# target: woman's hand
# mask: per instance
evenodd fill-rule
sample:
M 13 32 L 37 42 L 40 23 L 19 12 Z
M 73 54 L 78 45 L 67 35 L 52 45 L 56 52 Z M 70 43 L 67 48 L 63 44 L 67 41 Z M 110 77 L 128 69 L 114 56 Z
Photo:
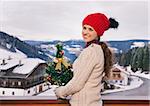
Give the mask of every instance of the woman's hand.
M 55 90 L 59 87 L 55 88 L 54 91 L 54 92 L 57 98 L 59 98 L 58 93 L 59 92 Z
M 65 99 L 66 98 L 61 92 L 62 87 L 57 87 L 54 91 L 55 93 L 57 98 L 60 98 Z

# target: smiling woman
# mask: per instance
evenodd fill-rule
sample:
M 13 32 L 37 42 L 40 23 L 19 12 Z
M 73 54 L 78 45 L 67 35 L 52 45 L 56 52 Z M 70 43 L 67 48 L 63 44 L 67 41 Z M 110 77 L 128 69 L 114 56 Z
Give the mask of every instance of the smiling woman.
M 150 98 L 148 93 L 149 84 L 149 80 L 141 79 L 145 82 L 138 88 L 121 92 L 103 95 L 99 95 L 100 86 L 98 90 L 92 87 L 99 85 L 102 76 L 104 75 L 102 71 L 106 70 L 105 76 L 110 71 L 108 71 L 112 64 L 111 57 L 111 53 L 109 49 L 114 50 L 118 57 L 118 61 L 126 63 L 130 57 L 130 53 L 136 55 L 130 60 L 136 60 L 141 61 L 139 57 L 145 57 L 143 61 L 147 63 L 146 57 L 148 57 L 148 52 L 143 53 L 146 49 L 142 49 L 133 42 L 140 42 L 132 39 L 150 39 L 148 36 L 148 0 L 112 1 L 92 1 L 86 0 L 82 1 L 62 0 L 64 1 L 56 0 L 43 0 L 45 1 L 37 0 L 0 0 L 0 36 L 2 32 L 10 33 L 9 34 L 22 40 L 33 40 L 48 41 L 48 43 L 40 43 L 34 46 L 36 46 L 43 49 L 39 51 L 38 59 L 39 56 L 43 57 L 42 53 L 47 55 L 49 53 L 54 53 L 55 49 L 52 47 L 54 43 L 49 43 L 49 41 L 58 40 L 64 41 L 72 39 L 74 40 L 65 42 L 66 52 L 74 62 L 74 74 L 75 78 L 65 87 L 61 87 L 55 90 L 57 96 L 63 98 L 70 94 L 72 95 L 72 99 L 62 100 L 57 99 L 53 91 L 50 86 L 48 87 L 43 81 L 43 70 L 46 66 L 45 63 L 39 63 L 37 67 L 32 63 L 28 62 L 29 65 L 24 69 L 25 64 L 21 65 L 24 61 L 19 62 L 20 54 L 12 53 L 8 54 L 0 49 L 0 63 L 3 67 L 0 67 L 0 105 L 17 106 L 15 105 L 22 106 L 37 106 L 39 105 L 46 106 L 61 105 L 59 106 L 69 105 L 69 101 L 72 105 L 82 103 L 83 105 L 87 101 L 93 105 L 96 101 L 103 102 L 104 106 L 127 106 L 148 106 Z M 85 42 L 85 47 L 79 58 L 75 61 L 71 50 L 76 43 L 75 39 L 83 39 Z M 90 21 L 88 17 L 86 23 L 81 24 L 83 17 L 96 12 L 105 12 L 105 16 L 108 16 L 106 21 L 98 21 L 99 19 L 94 23 L 95 19 Z M 0 46 L 16 49 L 16 42 L 14 40 L 13 45 L 9 45 L 8 42 L 12 42 L 11 38 L 9 41 L 5 35 L 4 39 L 0 37 Z M 115 20 L 117 20 L 121 23 L 118 30 L 105 30 L 112 28 L 117 24 L 114 20 L 110 18 L 111 16 L 116 17 Z M 24 46 L 20 50 L 22 49 L 32 57 L 36 52 L 33 50 L 26 50 Z M 111 81 L 121 83 L 123 80 L 116 80 L 116 78 L 121 77 L 121 74 L 116 74 Z M 145 72 L 139 71 L 133 73 L 134 76 L 139 76 L 140 79 Z M 11 61 L 17 58 L 17 62 L 12 62 L 8 70 L 2 70 L 9 65 L 7 61 Z M 130 83 L 132 79 L 128 76 L 123 78 Z M 108 41 L 111 45 L 109 48 L 103 41 Z M 17 68 L 14 73 L 10 72 L 11 68 Z M 149 43 L 144 43 L 143 48 L 145 48 L 145 44 L 149 48 Z M 47 93 L 48 89 L 52 90 L 52 93 Z M 107 22 L 103 25 L 96 25 L 100 23 Z M 22 58 L 26 58 L 29 56 L 21 55 Z M 43 44 L 47 46 L 46 48 L 42 48 Z M 34 72 L 29 75 L 27 71 Z M 78 48 L 83 50 L 83 45 Z M 117 40 L 129 40 L 122 42 Z M 100 78 L 95 82 L 94 78 Z M 136 67 L 134 70 L 141 69 Z M 105 36 L 101 37 L 102 36 L 105 31 Z M 17 87 L 18 89 L 13 89 L 13 87 Z M 5 61 L 1 59 L 5 57 Z M 82 97 L 79 101 L 78 97 Z M 33 64 L 33 67 L 28 66 Z M 126 52 L 130 50 L 133 52 Z M 80 35 L 82 30 L 82 36 Z M 141 51 L 136 53 L 135 51 Z M 98 74 L 95 76 L 90 76 L 93 75 Z M 41 96 L 42 93 L 46 93 Z M 39 98 L 36 94 L 39 94 Z M 88 95 L 87 99 L 85 95 Z M 15 55 L 8 57 L 13 54 Z M 22 89 L 26 92 L 21 91 Z M 132 83 L 134 85 L 138 84 Z M 34 87 L 30 89 L 33 85 Z M 133 70 L 126 70 L 129 71 Z
M 82 28 L 83 26 L 82 32 L 83 40 L 85 41 L 86 45 L 86 46 L 78 57 L 73 64 L 73 73 L 74 71 L 73 77 L 65 86 L 61 86 L 55 90 L 56 96 L 59 98 L 63 98 L 63 99 L 70 95 L 72 95 L 70 101 L 71 106 L 82 106 L 80 105 L 87 106 L 102 106 L 102 101 L 100 93 L 102 88 L 102 81 L 103 77 L 108 77 L 110 69 L 111 69 L 112 65 L 112 54 L 110 50 L 107 45 L 103 42 L 99 42 L 100 38 L 104 33 L 104 32 L 110 28 L 117 28 L 119 24 L 118 22 L 114 20 L 114 19 L 110 21 L 104 14 L 100 13 L 93 13 L 85 17 L 82 23 Z

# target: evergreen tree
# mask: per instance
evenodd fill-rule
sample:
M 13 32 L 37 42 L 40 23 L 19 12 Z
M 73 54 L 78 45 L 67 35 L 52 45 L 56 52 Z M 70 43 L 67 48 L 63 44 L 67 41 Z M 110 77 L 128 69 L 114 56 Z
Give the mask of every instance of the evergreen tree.
M 149 55 L 150 51 L 148 45 L 148 43 L 146 46 L 142 47 L 138 47 L 131 49 L 127 52 L 126 53 L 122 53 L 119 59 L 119 64 L 123 66 L 126 66 L 131 65 L 131 70 L 134 72 L 139 71 L 137 70 L 142 69 L 142 71 L 150 71 L 150 67 L 149 63 L 150 57 Z
M 137 66 L 138 62 L 138 58 L 137 60 L 138 55 L 137 50 L 139 48 L 135 47 L 137 48 L 132 49 L 132 54 L 131 65 L 131 69 L 134 73 L 135 72 L 138 70 L 138 64 Z
M 71 80 L 73 76 L 73 72 L 71 70 L 71 64 L 64 58 L 63 45 L 60 43 L 59 42 L 56 46 L 57 50 L 56 55 L 54 59 L 54 61 L 48 63 L 48 68 L 47 66 L 46 73 L 47 73 L 45 77 L 46 81 L 49 81 L 51 84 L 60 85 L 58 86 L 65 85 Z
M 131 58 L 131 51 L 129 50 L 125 55 L 125 59 L 124 62 L 125 60 L 124 66 L 126 66 L 124 67 L 129 66 Z
M 143 61 L 143 68 L 142 66 L 143 71 L 149 71 L 150 69 L 149 62 L 150 58 L 149 54 L 149 50 L 148 46 L 145 46 L 143 51 L 144 51 L 143 59 L 142 63 Z
M 121 56 L 119 65 L 120 64 L 122 66 L 124 66 L 125 62 L 125 54 L 123 53 Z
M 137 67 L 141 69 L 142 69 L 143 65 L 143 58 L 144 54 L 142 53 L 144 53 L 143 48 L 138 48 L 137 51 L 138 56 L 137 57 L 137 62 L 138 60 Z

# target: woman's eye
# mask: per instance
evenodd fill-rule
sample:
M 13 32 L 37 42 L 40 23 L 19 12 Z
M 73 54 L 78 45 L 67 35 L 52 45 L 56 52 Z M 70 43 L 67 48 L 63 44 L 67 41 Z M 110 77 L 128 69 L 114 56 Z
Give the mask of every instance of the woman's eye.
M 87 27 L 83 27 L 84 31 L 86 28 Z
M 93 31 L 93 29 L 91 28 L 88 29 L 91 31 Z

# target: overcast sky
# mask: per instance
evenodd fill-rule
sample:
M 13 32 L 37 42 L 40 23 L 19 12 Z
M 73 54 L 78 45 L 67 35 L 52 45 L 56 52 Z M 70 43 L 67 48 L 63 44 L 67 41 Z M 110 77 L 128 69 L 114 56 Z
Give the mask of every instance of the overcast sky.
M 140 39 L 150 39 L 148 36 L 148 0 L 135 0 L 131 1 L 131 0 L 122 1 L 110 0 L 106 1 L 98 0 L 61 0 L 24 0 L 0 0 L 0 30 L 12 35 L 16 36 L 23 40 L 61 40 L 78 39 L 82 39 L 81 33 L 82 29 L 82 21 L 84 17 L 91 13 L 100 12 L 105 14 L 108 18 L 111 17 L 115 18 L 120 24 L 117 30 L 111 29 L 105 32 L 101 39 L 104 40 L 117 40 Z

